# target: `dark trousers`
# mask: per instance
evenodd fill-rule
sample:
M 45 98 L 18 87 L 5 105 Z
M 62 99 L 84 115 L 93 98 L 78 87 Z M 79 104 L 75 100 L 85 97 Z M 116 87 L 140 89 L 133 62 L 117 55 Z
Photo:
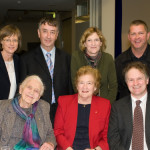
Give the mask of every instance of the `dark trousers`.
M 50 117 L 52 125 L 53 129 L 54 127 L 54 123 L 55 115 L 57 108 L 57 103 L 53 103 L 55 104 L 51 104 L 50 109 Z

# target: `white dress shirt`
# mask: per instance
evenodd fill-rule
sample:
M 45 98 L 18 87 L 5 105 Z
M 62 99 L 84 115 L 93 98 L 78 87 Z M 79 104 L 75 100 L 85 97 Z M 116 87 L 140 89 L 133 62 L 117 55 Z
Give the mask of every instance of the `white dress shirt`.
M 14 66 L 14 61 L 13 60 L 11 61 L 5 61 L 5 63 L 7 70 L 10 82 L 10 89 L 8 99 L 14 98 L 16 91 L 17 86 L 16 83 L 16 76 Z
M 147 92 L 144 96 L 139 99 L 137 99 L 131 95 L 132 105 L 132 112 L 133 114 L 134 115 L 134 110 L 136 106 L 136 100 L 140 100 L 141 101 L 140 105 L 142 110 L 143 116 L 143 120 L 144 134 L 144 150 L 148 150 L 147 143 L 146 145 L 145 131 L 145 122 L 146 110 L 147 96 L 148 95 Z M 131 142 L 130 149 L 128 150 L 132 150 L 132 139 Z M 133 118 L 135 117 L 133 116 Z

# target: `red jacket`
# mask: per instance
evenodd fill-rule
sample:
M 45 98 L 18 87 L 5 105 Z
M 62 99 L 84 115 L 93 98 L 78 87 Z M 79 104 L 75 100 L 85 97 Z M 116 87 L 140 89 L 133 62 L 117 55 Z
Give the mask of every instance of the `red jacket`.
M 78 108 L 78 95 L 76 94 L 72 95 L 60 96 L 58 100 L 58 106 L 55 117 L 54 128 L 54 133 L 56 137 L 57 144 L 57 149 L 60 150 L 66 150 L 66 148 L 73 145 L 74 138 L 75 138 L 77 122 Z M 93 96 L 92 99 L 90 111 L 89 122 L 89 139 L 91 148 L 96 148 L 94 147 L 99 146 L 104 150 L 109 150 L 109 148 L 107 140 L 107 136 L 109 119 L 110 112 L 111 106 L 110 101 L 103 98 L 97 96 Z

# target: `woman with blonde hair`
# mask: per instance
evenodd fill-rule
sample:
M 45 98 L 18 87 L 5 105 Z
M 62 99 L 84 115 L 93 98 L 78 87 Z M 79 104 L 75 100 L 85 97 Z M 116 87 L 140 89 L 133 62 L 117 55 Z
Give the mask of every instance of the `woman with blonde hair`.
M 72 82 L 74 86 L 74 90 L 75 89 L 74 80 L 75 75 L 77 71 L 80 67 L 88 65 L 98 69 L 101 73 L 101 85 L 99 91 L 99 96 L 103 97 L 110 100 L 112 102 L 111 103 L 116 99 L 117 89 L 117 82 L 115 66 L 114 61 L 111 55 L 103 51 L 106 49 L 106 41 L 102 33 L 98 28 L 94 27 L 89 27 L 91 28 L 86 29 L 82 36 L 81 37 L 79 45 L 80 49 L 79 51 L 74 51 L 72 55 L 71 62 L 71 74 Z

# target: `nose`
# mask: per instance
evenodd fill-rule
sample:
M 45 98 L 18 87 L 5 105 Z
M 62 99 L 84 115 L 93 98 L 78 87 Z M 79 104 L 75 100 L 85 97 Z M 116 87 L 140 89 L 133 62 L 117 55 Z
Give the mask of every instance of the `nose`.
M 138 80 L 134 80 L 133 84 L 136 85 L 138 84 Z
M 34 93 L 34 89 L 31 89 L 30 92 L 31 95 L 35 94 Z
M 137 33 L 135 37 L 135 38 L 139 38 L 141 36 Z
M 95 45 L 95 41 L 94 40 L 90 42 L 92 43 L 90 44 Z
M 47 35 L 48 38 L 52 37 L 51 36 L 51 32 L 48 32 Z
M 86 89 L 87 88 L 87 84 L 85 83 L 84 82 L 83 88 Z
M 13 45 L 15 42 L 16 41 L 10 40 L 10 44 Z

